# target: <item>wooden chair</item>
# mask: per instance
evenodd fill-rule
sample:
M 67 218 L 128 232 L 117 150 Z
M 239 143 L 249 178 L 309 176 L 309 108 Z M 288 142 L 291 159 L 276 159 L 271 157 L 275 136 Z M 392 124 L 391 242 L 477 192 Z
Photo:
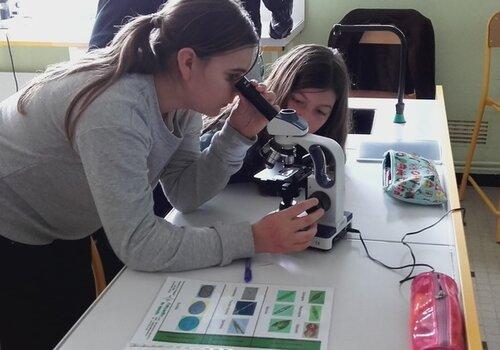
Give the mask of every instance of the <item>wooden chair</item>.
M 470 174 L 473 158 L 477 143 L 481 125 L 484 115 L 485 108 L 489 107 L 500 113 L 500 103 L 491 98 L 489 90 L 491 61 L 492 48 L 500 48 L 500 12 L 496 12 L 490 19 L 487 24 L 486 33 L 486 38 L 484 56 L 483 77 L 483 81 L 481 94 L 473 131 L 459 190 L 460 199 L 463 200 L 464 198 L 467 182 L 469 182 L 489 209 L 497 216 L 496 239 L 497 243 L 500 243 L 500 198 L 499 196 L 496 208 L 493 202 L 479 186 Z
M 95 284 L 96 297 L 99 296 L 106 287 L 106 282 L 105 277 L 104 270 L 101 258 L 94 239 L 91 236 L 91 247 L 90 245 L 91 253 L 91 261 L 94 278 Z

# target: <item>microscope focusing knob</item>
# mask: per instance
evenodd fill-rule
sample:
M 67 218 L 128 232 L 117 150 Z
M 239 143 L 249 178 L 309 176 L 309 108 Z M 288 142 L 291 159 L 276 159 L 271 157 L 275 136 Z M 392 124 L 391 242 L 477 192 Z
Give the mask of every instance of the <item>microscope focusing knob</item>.
M 331 201 L 329 197 L 325 192 L 318 191 L 311 194 L 308 199 L 313 198 L 317 198 L 319 202 L 319 204 L 307 210 L 308 215 L 309 214 L 315 211 L 320 208 L 324 208 L 325 212 L 329 210 L 331 206 Z

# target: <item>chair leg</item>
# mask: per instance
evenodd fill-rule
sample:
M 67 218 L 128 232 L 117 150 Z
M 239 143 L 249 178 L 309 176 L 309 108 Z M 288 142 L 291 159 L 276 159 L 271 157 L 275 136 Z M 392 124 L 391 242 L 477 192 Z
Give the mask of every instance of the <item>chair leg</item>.
M 91 236 L 91 255 L 92 267 L 94 278 L 95 283 L 96 297 L 98 297 L 106 287 L 106 281 L 104 275 L 104 270 L 98 249 L 95 242 Z
M 482 99 L 479 106 L 473 131 L 467 155 L 463 173 L 459 189 L 459 199 L 462 200 L 464 199 L 465 192 L 470 171 L 475 150 L 477 145 L 477 141 L 479 134 L 480 128 L 484 113 L 485 107 L 485 99 Z

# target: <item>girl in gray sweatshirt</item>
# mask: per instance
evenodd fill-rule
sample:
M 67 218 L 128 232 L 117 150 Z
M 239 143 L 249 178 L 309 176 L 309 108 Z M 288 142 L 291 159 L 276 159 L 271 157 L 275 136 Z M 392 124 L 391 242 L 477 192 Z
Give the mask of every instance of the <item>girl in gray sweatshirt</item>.
M 90 260 L 80 261 L 85 255 L 71 252 L 71 242 L 79 242 L 103 225 L 113 250 L 128 267 L 146 271 L 173 271 L 228 264 L 235 259 L 252 256 L 256 252 L 291 252 L 305 249 L 317 231 L 315 223 L 324 212 L 320 209 L 301 218 L 297 215 L 318 203 L 310 199 L 282 212 L 270 214 L 255 223 L 244 222 L 237 224 L 214 223 L 211 227 L 177 227 L 154 215 L 152 189 L 159 180 L 169 201 L 180 211 L 191 211 L 218 193 L 241 165 L 247 150 L 256 140 L 267 121 L 247 101 L 235 94 L 234 85 L 252 66 L 259 40 L 249 18 L 235 0 L 172 0 L 155 14 L 138 17 L 125 25 L 107 48 L 93 51 L 77 61 L 52 67 L 21 91 L 0 103 L 0 266 L 4 283 L 0 289 L 0 349 L 17 349 L 21 338 L 25 348 L 51 349 L 86 307 L 77 296 L 90 274 Z M 199 152 L 201 115 L 215 115 L 232 100 L 232 111 L 223 128 L 215 134 L 209 149 Z M 255 86 L 272 103 L 275 97 L 264 85 Z

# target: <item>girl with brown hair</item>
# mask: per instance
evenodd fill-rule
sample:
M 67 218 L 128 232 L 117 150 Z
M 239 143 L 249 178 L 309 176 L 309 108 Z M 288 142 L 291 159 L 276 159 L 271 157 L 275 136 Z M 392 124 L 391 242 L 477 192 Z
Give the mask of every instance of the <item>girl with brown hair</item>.
M 0 103 L 0 271 L 4 282 L 0 290 L 0 347 L 4 350 L 22 348 L 35 349 L 51 349 L 92 301 L 89 285 L 91 277 L 88 236 L 102 225 L 118 257 L 130 268 L 147 271 L 174 271 L 228 264 L 235 259 L 249 257 L 258 252 L 291 252 L 305 249 L 316 232 L 315 222 L 324 214 L 321 209 L 299 219 L 299 213 L 317 204 L 316 200 L 305 201 L 285 211 L 268 215 L 256 223 L 216 224 L 211 227 L 178 227 L 153 214 L 152 188 L 159 180 L 172 206 L 182 211 L 192 211 L 223 189 L 231 175 L 240 168 L 246 151 L 256 140 L 256 136 L 266 124 L 266 119 L 234 91 L 234 83 L 251 68 L 259 40 L 248 17 L 236 0 L 171 0 L 155 14 L 137 17 L 122 27 L 109 47 L 87 53 L 82 59 L 50 68 L 23 90 Z M 234 98 L 236 102 L 222 130 L 214 136 L 210 149 L 200 153 L 199 139 L 202 123 L 201 114 L 215 115 Z M 264 85 L 255 86 L 272 103 L 275 97 Z
M 309 123 L 309 132 L 334 139 L 344 148 L 350 125 L 350 116 L 347 105 L 350 82 L 346 66 L 338 50 L 319 45 L 308 44 L 297 46 L 276 60 L 272 65 L 269 74 L 264 83 L 271 90 L 276 94 L 275 103 L 281 107 L 294 109 Z M 262 147 L 269 141 L 270 137 L 264 128 L 259 134 L 259 140 L 248 150 L 242 169 L 232 177 L 231 182 L 245 182 L 253 180 L 253 176 L 265 167 L 265 158 L 261 151 Z M 204 118 L 204 130 L 201 140 L 201 149 L 207 147 L 213 135 L 223 124 L 228 114 L 224 113 L 215 119 Z M 300 159 L 300 155 L 295 159 Z

